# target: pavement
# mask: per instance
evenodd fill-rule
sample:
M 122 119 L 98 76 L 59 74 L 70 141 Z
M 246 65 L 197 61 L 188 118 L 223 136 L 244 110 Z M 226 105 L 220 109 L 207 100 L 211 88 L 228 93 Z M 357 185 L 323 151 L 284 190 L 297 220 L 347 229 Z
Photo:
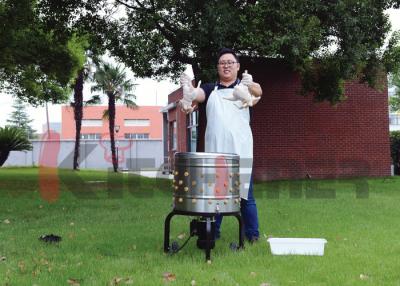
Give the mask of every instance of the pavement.
M 127 171 L 122 170 L 123 173 L 130 173 L 146 177 L 151 178 L 158 178 L 169 179 L 173 179 L 173 175 L 171 174 L 164 174 L 160 171 L 133 171 L 125 170 Z

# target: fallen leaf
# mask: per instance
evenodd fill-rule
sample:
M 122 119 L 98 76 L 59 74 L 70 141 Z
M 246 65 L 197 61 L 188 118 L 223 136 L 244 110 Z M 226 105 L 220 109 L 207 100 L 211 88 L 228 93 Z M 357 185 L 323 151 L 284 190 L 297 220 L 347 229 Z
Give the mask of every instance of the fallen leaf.
M 256 276 L 256 272 L 250 272 L 250 276 L 255 277 Z
M 168 272 L 164 272 L 163 275 L 164 281 L 168 282 L 175 281 L 176 279 L 176 275 L 172 273 Z
M 43 207 L 43 205 L 39 205 L 39 208 L 42 209 Z
M 79 279 L 69 278 L 67 281 L 67 283 L 73 286 L 80 286 L 80 281 Z
M 365 280 L 369 279 L 369 276 L 365 274 L 360 274 L 360 278 L 361 280 Z
M 10 224 L 10 220 L 9 219 L 5 219 L 3 222 L 6 224 Z
M 18 267 L 21 272 L 25 272 L 25 262 L 23 261 L 19 261 L 18 263 Z
M 37 268 L 33 271 L 32 272 L 33 277 L 34 276 L 38 276 L 40 274 L 40 270 L 41 269 Z
M 185 233 L 182 233 L 178 235 L 177 238 L 182 240 L 183 239 L 187 236 L 186 235 Z
M 48 260 L 44 259 L 45 258 L 41 258 L 40 261 L 41 264 L 44 265 L 49 265 L 49 264 Z
M 119 284 L 123 279 L 124 278 L 119 277 L 115 277 L 111 280 L 110 285 L 110 286 L 114 286 Z

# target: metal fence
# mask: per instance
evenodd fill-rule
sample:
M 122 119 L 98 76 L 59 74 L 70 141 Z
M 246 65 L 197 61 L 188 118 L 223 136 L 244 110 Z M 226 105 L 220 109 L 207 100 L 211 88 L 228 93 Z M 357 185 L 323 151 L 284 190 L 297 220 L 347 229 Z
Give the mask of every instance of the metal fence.
M 73 164 L 74 148 L 75 140 L 31 140 L 33 147 L 32 151 L 13 151 L 3 166 L 47 166 L 65 168 L 72 168 Z M 130 140 L 124 139 L 116 141 L 117 156 L 119 164 L 119 168 L 130 170 L 158 170 L 164 162 L 163 145 L 162 140 Z M 80 149 L 80 169 L 107 169 L 112 167 L 110 140 L 81 140 Z

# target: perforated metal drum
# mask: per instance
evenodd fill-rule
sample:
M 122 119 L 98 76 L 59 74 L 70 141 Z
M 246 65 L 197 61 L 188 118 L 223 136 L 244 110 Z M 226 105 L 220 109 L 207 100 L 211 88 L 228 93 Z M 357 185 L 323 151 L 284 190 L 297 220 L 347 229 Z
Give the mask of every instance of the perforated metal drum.
M 239 156 L 235 154 L 217 153 L 209 153 L 181 152 L 175 154 L 175 166 L 173 183 L 174 193 L 174 210 L 196 213 L 228 213 L 239 212 L 240 208 L 240 199 L 239 190 L 240 185 L 239 162 Z

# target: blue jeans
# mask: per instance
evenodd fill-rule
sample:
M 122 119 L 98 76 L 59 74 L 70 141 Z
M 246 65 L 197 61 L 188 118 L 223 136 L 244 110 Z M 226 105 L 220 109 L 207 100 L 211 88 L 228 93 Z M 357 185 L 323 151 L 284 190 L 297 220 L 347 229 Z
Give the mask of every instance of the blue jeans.
M 245 236 L 250 240 L 254 237 L 259 237 L 259 233 L 258 228 L 259 228 L 258 221 L 258 217 L 256 204 L 253 193 L 253 181 L 251 177 L 248 196 L 247 200 L 241 199 L 241 215 L 243 220 L 245 232 Z M 216 230 L 216 238 L 220 238 L 220 229 L 223 217 L 221 214 L 216 216 L 216 224 L 215 222 Z

